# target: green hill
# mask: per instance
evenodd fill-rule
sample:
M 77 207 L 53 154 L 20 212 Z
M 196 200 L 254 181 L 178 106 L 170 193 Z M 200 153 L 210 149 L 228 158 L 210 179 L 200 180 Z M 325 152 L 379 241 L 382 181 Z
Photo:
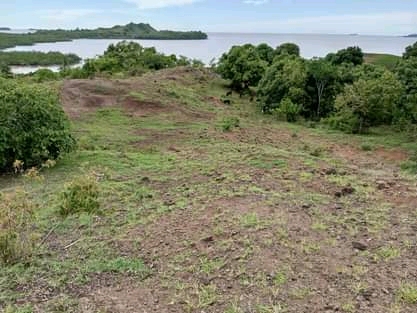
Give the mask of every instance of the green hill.
M 20 45 L 32 45 L 38 43 L 69 41 L 77 39 L 144 39 L 167 40 L 194 40 L 207 39 L 207 34 L 200 31 L 190 31 L 186 32 L 165 30 L 157 30 L 148 24 L 142 23 L 137 24 L 133 23 L 128 24 L 123 26 L 117 25 L 110 28 L 85 29 L 65 30 L 61 29 L 51 30 L 38 30 L 32 33 L 16 34 L 4 33 L 0 34 L 0 49 L 10 48 Z

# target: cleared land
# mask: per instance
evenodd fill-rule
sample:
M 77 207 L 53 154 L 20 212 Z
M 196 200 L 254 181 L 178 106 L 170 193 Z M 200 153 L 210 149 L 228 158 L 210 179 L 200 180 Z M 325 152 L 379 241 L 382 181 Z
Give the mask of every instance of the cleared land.
M 415 177 L 400 168 L 410 157 L 409 150 L 416 147 L 415 139 L 402 139 L 393 134 L 354 136 L 279 122 L 270 117 L 256 114 L 253 102 L 235 95 L 231 96 L 232 105 L 224 105 L 220 99 L 226 92 L 223 81 L 204 70 L 177 68 L 126 80 L 69 80 L 60 86 L 63 105 L 71 120 L 80 145 L 77 152 L 67 156 L 54 167 L 43 172 L 44 181 L 6 177 L 0 178 L 0 190 L 7 191 L 19 186 L 30 191 L 31 199 L 39 205 L 36 230 L 45 238 L 32 263 L 4 268 L 0 273 L 0 308 L 12 303 L 21 312 L 222 312 L 228 313 L 325 312 L 417 312 L 417 267 L 416 228 L 417 187 Z M 76 215 L 63 219 L 56 213 L 59 203 L 59 194 L 66 182 L 90 172 L 98 179 L 102 215 Z
M 401 57 L 395 55 L 387 54 L 366 53 L 365 52 L 364 59 L 365 63 L 366 63 L 383 66 L 389 69 L 389 70 L 393 70 L 398 62 L 401 60 Z

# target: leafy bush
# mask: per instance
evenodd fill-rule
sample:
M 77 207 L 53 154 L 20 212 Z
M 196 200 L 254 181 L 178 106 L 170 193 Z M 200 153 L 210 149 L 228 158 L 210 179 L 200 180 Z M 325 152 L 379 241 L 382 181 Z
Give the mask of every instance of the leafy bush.
M 0 194 L 0 262 L 6 265 L 13 264 L 17 262 L 23 262 L 28 260 L 32 253 L 37 237 L 33 232 L 32 229 L 34 206 L 28 199 L 26 194 L 21 191 L 19 191 L 13 194 Z
M 301 58 L 290 55 L 284 55 L 279 57 L 275 58 L 274 62 L 267 70 L 261 81 L 259 82 L 257 94 L 257 99 L 261 106 L 262 111 L 266 113 L 270 113 L 279 106 L 281 102 L 286 98 L 297 104 L 300 104 L 304 102 L 305 94 L 304 88 L 306 83 L 307 73 L 305 63 Z
M 349 47 L 345 49 L 340 50 L 336 53 L 331 53 L 326 56 L 326 59 L 332 63 L 334 65 L 340 65 L 344 63 L 350 63 L 354 65 L 359 65 L 363 64 L 364 60 L 364 54 L 361 48 L 356 46 L 352 47 Z
M 223 119 L 220 126 L 221 126 L 222 130 L 225 132 L 229 131 L 240 126 L 240 121 L 238 118 L 234 117 L 227 117 Z
M 57 93 L 49 88 L 37 85 L 32 85 L 0 79 L 0 171 L 11 171 L 16 160 L 23 162 L 25 168 L 29 168 L 35 166 L 39 166 L 48 160 L 54 160 L 60 157 L 63 153 L 71 151 L 75 145 L 75 141 L 70 132 L 68 119 L 60 106 Z
M 366 79 L 360 79 L 351 85 L 345 86 L 344 91 L 337 96 L 335 105 L 337 112 L 334 116 L 330 118 L 330 124 L 334 127 L 347 132 L 356 133 L 364 133 L 368 127 L 386 124 L 391 124 L 393 117 L 393 113 L 401 99 L 403 91 L 403 87 L 392 72 L 386 71 L 379 78 L 364 80 Z
M 403 56 L 404 59 L 417 58 L 417 42 L 414 43 L 414 44 L 407 47 L 406 48 L 404 53 Z
M 275 54 L 278 55 L 291 55 L 299 57 L 300 55 L 300 50 L 299 46 L 293 43 L 283 43 L 275 49 Z
M 132 76 L 142 74 L 150 70 L 157 70 L 179 66 L 187 66 L 191 65 L 198 68 L 202 63 L 197 60 L 191 60 L 184 57 L 178 57 L 175 55 L 167 55 L 158 52 L 154 47 L 146 48 L 135 42 L 122 41 L 116 44 L 111 44 L 107 49 L 102 56 L 94 59 L 87 59 L 82 69 L 88 77 L 94 76 L 94 74 L 99 73 L 115 74 L 116 73 L 125 73 Z
M 267 61 L 261 59 L 260 51 L 264 55 L 263 49 L 259 49 L 251 44 L 247 44 L 242 46 L 233 46 L 228 53 L 224 53 L 218 62 L 217 71 L 223 78 L 231 81 L 231 88 L 241 93 L 248 90 L 251 87 L 256 86 L 261 79 L 268 65 Z
M 85 176 L 76 179 L 69 183 L 65 188 L 60 197 L 60 204 L 59 211 L 60 215 L 65 216 L 71 215 L 83 212 L 90 214 L 94 214 L 99 210 L 100 204 L 98 200 L 99 194 L 99 188 L 96 179 L 90 176 Z
M 47 69 L 40 69 L 33 73 L 33 76 L 37 82 L 41 82 L 57 80 L 59 76 L 59 74 L 52 71 L 53 70 Z
M 8 65 L 4 63 L 0 63 L 0 77 L 7 78 L 11 78 L 13 75 L 9 66 L 10 65 Z
M 75 79 L 84 79 L 89 78 L 89 74 L 93 74 L 94 73 L 89 73 L 83 68 L 79 67 L 71 68 L 67 67 L 65 68 L 61 68 L 59 73 L 60 77 L 64 78 Z
M 284 115 L 287 121 L 290 122 L 295 122 L 301 110 L 301 106 L 292 102 L 290 98 L 284 98 L 280 103 L 279 107 L 275 109 L 276 113 L 279 115 Z

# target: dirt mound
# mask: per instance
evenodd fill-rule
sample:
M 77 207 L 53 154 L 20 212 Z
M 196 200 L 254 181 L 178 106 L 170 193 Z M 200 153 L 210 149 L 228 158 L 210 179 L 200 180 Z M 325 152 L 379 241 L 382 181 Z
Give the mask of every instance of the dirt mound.
M 114 106 L 117 104 L 126 87 L 118 81 L 94 80 L 69 80 L 64 82 L 60 94 L 61 102 L 66 113 L 72 118 L 77 118 L 86 113 L 102 108 Z
M 205 76 L 201 70 L 182 68 L 177 69 L 161 71 L 154 73 L 149 73 L 141 77 L 119 80 L 94 79 L 90 80 L 68 80 L 64 82 L 60 92 L 60 96 L 61 102 L 66 113 L 72 118 L 79 118 L 84 114 L 98 110 L 103 108 L 116 107 L 122 108 L 132 116 L 139 117 L 144 117 L 166 112 L 170 113 L 174 112 L 178 119 L 186 121 L 194 119 L 204 119 L 211 118 L 213 114 L 188 105 L 179 95 L 178 101 L 172 101 L 169 88 L 161 82 L 175 81 L 175 85 L 180 89 L 190 83 L 202 80 Z

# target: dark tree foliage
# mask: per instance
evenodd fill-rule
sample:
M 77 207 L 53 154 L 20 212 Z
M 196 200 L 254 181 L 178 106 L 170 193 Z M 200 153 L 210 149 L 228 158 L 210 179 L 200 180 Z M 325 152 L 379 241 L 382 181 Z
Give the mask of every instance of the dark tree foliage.
M 266 113 L 270 113 L 281 106 L 281 102 L 287 99 L 300 106 L 304 103 L 305 95 L 305 91 L 304 89 L 307 75 L 306 66 L 304 60 L 294 55 L 283 55 L 274 59 L 274 62 L 267 70 L 261 81 L 259 83 L 257 95 L 262 111 Z M 290 103 L 289 101 L 284 101 L 286 105 Z
M 0 77 L 5 78 L 11 78 L 13 75 L 9 66 L 9 65 L 2 63 L 0 63 Z
M 0 79 L 0 172 L 13 170 L 13 163 L 17 160 L 23 162 L 23 167 L 28 168 L 34 166 L 39 166 L 45 161 L 59 158 L 63 153 L 71 151 L 75 145 L 75 141 L 71 135 L 69 127 L 69 122 L 59 103 L 58 94 L 49 88 L 36 85 L 30 85 L 23 83 L 17 83 L 11 80 Z
M 46 52 L 48 53 L 33 51 L 16 51 L 6 52 L 0 51 L 0 63 L 2 63 L 11 66 L 38 66 L 61 65 L 71 65 L 79 63 L 82 59 L 80 57 L 74 54 L 64 54 L 60 52 Z
M 400 105 L 398 109 L 396 118 L 400 121 L 408 120 L 412 123 L 417 123 L 417 58 L 411 57 L 412 58 L 405 59 L 399 62 L 396 67 L 395 70 L 396 75 L 403 85 L 406 91 L 402 94 Z
M 307 62 L 307 70 L 306 91 L 308 98 L 305 104 L 302 112 L 305 117 L 313 119 L 318 119 L 329 116 L 334 110 L 334 101 L 337 94 L 342 88 L 340 83 L 338 80 L 339 77 L 338 68 L 328 61 L 324 59 L 315 58 Z
M 326 59 L 334 65 L 340 65 L 344 63 L 350 63 L 354 65 L 359 65 L 363 64 L 364 60 L 364 55 L 360 47 L 355 46 L 353 47 L 349 47 L 345 49 L 340 50 L 336 53 L 331 53 L 326 56 Z
M 262 77 L 268 65 L 266 61 L 262 60 L 256 47 L 250 44 L 248 44 L 241 46 L 233 46 L 228 53 L 223 54 L 218 63 L 217 68 L 217 72 L 224 78 L 231 81 L 231 88 L 241 93 L 248 90 L 251 87 L 256 86 Z
M 85 29 L 65 30 L 60 29 L 54 30 L 38 30 L 32 33 L 18 34 L 4 33 L 0 33 L 0 49 L 10 48 L 19 45 L 32 45 L 36 43 L 67 41 L 78 39 L 139 39 L 180 40 L 208 39 L 208 35 L 200 31 L 195 31 L 183 32 L 163 30 L 157 30 L 148 24 L 140 23 L 139 24 L 131 23 L 123 26 L 118 25 L 110 28 Z
M 336 110 L 336 114 L 330 118 L 330 124 L 334 127 L 347 132 L 356 133 L 361 133 L 366 132 L 369 127 L 383 125 L 388 125 L 392 123 L 395 111 L 404 91 L 402 85 L 391 71 L 384 71 L 380 77 L 367 79 L 361 78 L 350 85 L 346 85 L 342 93 L 337 96 L 335 104 Z
M 404 59 L 408 59 L 413 57 L 417 57 L 417 42 L 414 43 L 414 44 L 407 47 L 406 48 L 405 53 L 404 51 L 403 57 Z
M 260 58 L 264 61 L 266 61 L 269 65 L 272 64 L 273 60 L 275 56 L 275 52 L 273 48 L 267 44 L 266 43 L 262 43 L 257 46 L 256 49 L 258 53 Z
M 202 63 L 195 60 L 190 60 L 183 57 L 178 58 L 174 55 L 167 55 L 157 52 L 154 47 L 146 48 L 135 42 L 122 41 L 116 44 L 111 44 L 104 53 L 103 55 L 95 59 L 86 60 L 82 70 L 90 77 L 98 73 L 127 73 L 130 75 L 134 75 L 143 73 L 149 70 L 158 70 L 178 66 L 193 65 L 198 67 Z
M 286 54 L 295 56 L 299 57 L 300 55 L 300 50 L 299 46 L 293 43 L 283 43 L 275 49 L 275 55 L 281 55 Z

